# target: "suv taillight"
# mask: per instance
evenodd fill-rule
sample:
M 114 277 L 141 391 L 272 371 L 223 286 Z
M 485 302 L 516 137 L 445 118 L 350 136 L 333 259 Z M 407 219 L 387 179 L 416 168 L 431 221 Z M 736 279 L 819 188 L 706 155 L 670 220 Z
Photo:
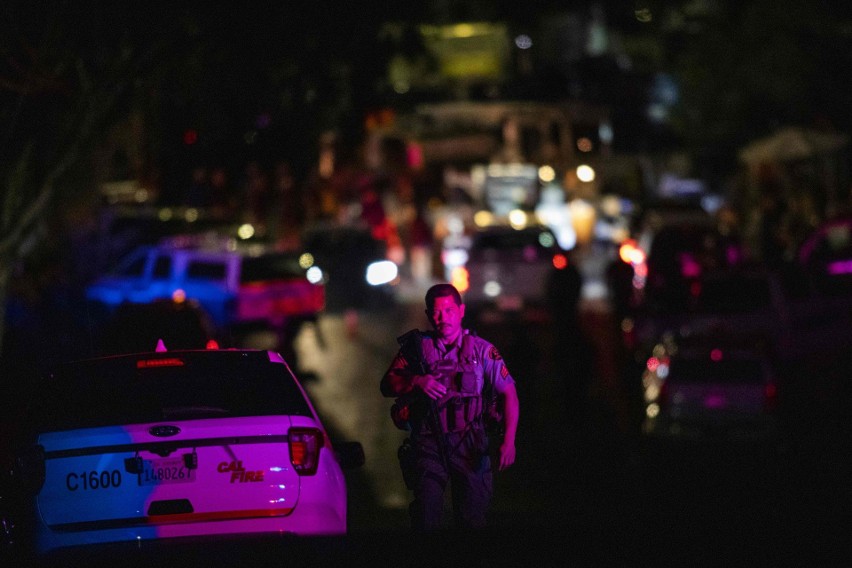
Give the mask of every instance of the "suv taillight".
M 317 472 L 320 451 L 324 442 L 324 437 L 322 432 L 315 428 L 291 428 L 288 433 L 290 457 L 291 462 L 294 468 L 299 475 L 313 475 Z

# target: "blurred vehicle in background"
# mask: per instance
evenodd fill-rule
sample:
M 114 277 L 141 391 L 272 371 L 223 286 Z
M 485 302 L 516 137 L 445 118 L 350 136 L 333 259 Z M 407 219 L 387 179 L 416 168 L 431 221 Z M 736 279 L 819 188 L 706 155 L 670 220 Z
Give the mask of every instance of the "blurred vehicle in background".
M 778 441 L 778 385 L 770 358 L 759 348 L 745 340 L 738 342 L 724 336 L 704 338 L 701 342 L 686 342 L 672 335 L 666 335 L 653 349 L 648 357 L 642 379 L 645 414 L 641 432 L 650 437 L 687 440 L 704 440 L 717 437 L 733 441 Z
M 796 256 L 779 271 L 788 297 L 794 334 L 782 348 L 784 355 L 792 360 L 807 359 L 811 365 L 841 357 L 852 348 L 852 336 L 848 332 L 852 327 L 852 216 L 829 219 L 814 229 L 798 246 Z
M 610 293 L 623 312 L 639 307 L 644 310 L 675 311 L 682 309 L 683 292 L 690 279 L 698 276 L 702 270 L 731 265 L 741 261 L 742 251 L 735 239 L 720 232 L 712 215 L 699 204 L 680 200 L 664 200 L 652 203 L 639 211 L 631 211 L 634 217 L 629 234 L 617 243 L 617 250 L 609 261 L 607 275 Z M 625 264 L 632 268 L 632 274 L 626 269 Z
M 669 296 L 657 296 L 656 301 L 641 305 L 636 309 L 630 326 L 624 328 L 627 346 L 640 354 L 645 351 L 667 333 L 674 333 L 684 336 L 735 335 L 753 338 L 774 346 L 789 340 L 793 330 L 790 307 L 780 280 L 775 273 L 760 265 L 745 264 L 738 266 L 707 271 L 702 270 L 687 277 L 679 276 L 677 286 L 668 286 Z
M 105 355 L 142 352 L 147 350 L 161 340 L 172 349 L 203 349 L 219 344 L 224 338 L 220 337 L 208 314 L 196 301 L 190 300 L 178 302 L 168 299 L 163 299 L 145 303 L 122 303 L 109 316 L 102 327 L 97 343 L 97 354 Z
M 745 261 L 741 243 L 720 233 L 714 225 L 699 224 L 667 225 L 638 240 L 638 245 L 644 253 L 644 265 L 637 269 L 644 277 L 635 281 L 639 288 L 639 301 L 654 310 L 666 312 L 683 310 L 689 299 L 689 288 L 706 273 L 726 270 L 737 266 Z
M 331 312 L 352 308 L 379 308 L 392 306 L 394 302 L 394 285 L 398 283 L 398 265 L 387 258 L 387 246 L 385 241 L 375 238 L 368 229 L 356 226 L 321 226 L 307 230 L 302 237 L 303 248 L 316 264 L 322 267 L 326 298 L 326 310 Z
M 125 257 L 111 273 L 95 280 L 86 289 L 87 299 L 111 312 L 124 303 L 143 304 L 164 300 L 179 302 L 193 301 L 208 314 L 214 326 L 221 332 L 231 332 L 245 326 L 262 325 L 281 330 L 297 328 L 301 322 L 314 319 L 325 307 L 325 289 L 323 273 L 310 256 L 299 252 L 279 252 L 262 243 L 242 244 L 234 240 L 203 235 L 168 238 L 153 246 L 140 247 Z
M 184 206 L 156 206 L 150 203 L 142 204 L 122 204 L 103 205 L 98 211 L 96 223 L 89 227 L 81 227 L 83 234 L 77 236 L 76 246 L 85 263 L 81 268 L 96 276 L 114 267 L 117 262 L 137 248 L 144 245 L 155 245 L 168 237 L 193 235 L 197 238 L 205 238 L 212 233 L 227 237 L 237 238 L 239 231 L 245 231 L 248 226 L 236 220 L 230 220 L 214 214 L 208 209 Z
M 827 220 L 810 234 L 799 246 L 796 263 L 809 293 L 826 296 L 852 296 L 852 217 Z
M 29 498 L 34 526 L 34 553 L 46 559 L 81 546 L 122 542 L 140 546 L 156 541 L 188 537 L 217 539 L 239 535 L 327 535 L 347 533 L 347 486 L 341 469 L 363 465 L 363 449 L 359 442 L 343 442 L 333 445 L 308 396 L 284 359 L 275 352 L 256 350 L 166 350 L 163 346 L 152 352 L 62 363 L 49 372 L 33 406 L 31 445 L 25 446 L 16 458 L 18 489 Z
M 723 320 L 738 323 L 730 318 L 736 314 L 764 313 L 756 325 L 764 326 L 769 307 L 783 304 L 782 292 L 773 276 L 748 260 L 742 244 L 736 235 L 723 233 L 712 216 L 698 204 L 677 202 L 664 202 L 648 208 L 642 213 L 632 237 L 624 241 L 619 248 L 619 257 L 612 262 L 607 271 L 610 292 L 622 323 L 624 338 L 629 349 L 645 348 L 667 330 L 677 330 L 679 325 L 690 324 L 703 328 L 712 325 L 724 325 Z M 728 287 L 732 295 L 727 298 L 717 289 Z M 753 295 L 749 296 L 750 284 L 756 285 Z M 747 325 L 754 324 L 748 315 Z
M 466 262 L 454 272 L 452 281 L 463 294 L 463 298 L 468 310 L 477 313 L 495 309 L 498 313 L 521 312 L 530 308 L 545 308 L 549 302 L 548 287 L 554 272 L 568 268 L 568 254 L 559 245 L 553 232 L 548 227 L 532 225 L 517 229 L 507 225 L 494 225 L 479 230 L 473 234 Z

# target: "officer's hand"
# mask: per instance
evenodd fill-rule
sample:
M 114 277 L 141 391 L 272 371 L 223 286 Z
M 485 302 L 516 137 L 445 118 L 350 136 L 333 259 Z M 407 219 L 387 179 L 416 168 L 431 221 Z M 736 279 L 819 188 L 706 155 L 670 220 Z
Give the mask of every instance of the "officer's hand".
M 442 375 L 433 375 L 420 375 L 415 377 L 413 383 L 418 387 L 428 396 L 432 399 L 436 400 L 444 396 L 447 392 L 447 388 L 439 379 Z
M 515 462 L 516 450 L 514 443 L 504 441 L 499 448 L 499 470 L 502 471 L 508 468 Z

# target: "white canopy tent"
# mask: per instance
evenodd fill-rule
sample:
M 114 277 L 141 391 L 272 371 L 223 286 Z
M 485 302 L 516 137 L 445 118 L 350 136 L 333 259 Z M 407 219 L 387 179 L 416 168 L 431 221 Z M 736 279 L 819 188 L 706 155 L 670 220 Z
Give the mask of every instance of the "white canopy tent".
M 796 127 L 787 127 L 779 130 L 770 136 L 756 140 L 747 145 L 739 151 L 739 156 L 742 161 L 751 165 L 770 162 L 786 162 L 806 159 L 822 155 L 831 154 L 836 152 L 848 144 L 849 137 L 844 134 L 824 132 Z

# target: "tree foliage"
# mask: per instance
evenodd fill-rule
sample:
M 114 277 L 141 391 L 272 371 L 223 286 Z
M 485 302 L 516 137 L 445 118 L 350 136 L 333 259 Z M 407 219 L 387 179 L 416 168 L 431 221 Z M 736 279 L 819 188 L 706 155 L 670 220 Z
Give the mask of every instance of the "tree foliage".
M 117 129 L 127 128 L 127 116 L 141 113 L 144 131 L 142 163 L 131 163 L 129 177 L 145 177 L 149 162 L 153 170 L 223 156 L 240 160 L 249 132 L 265 137 L 264 146 L 304 167 L 316 151 L 312 144 L 322 130 L 341 126 L 357 129 L 362 119 L 355 109 L 366 106 L 376 71 L 384 67 L 383 55 L 371 47 L 383 11 L 377 2 L 362 7 L 330 5 L 324 2 L 302 2 L 237 7 L 206 2 L 33 2 L 13 0 L 0 6 L 0 213 L 0 346 L 8 279 L 16 267 L 46 240 L 51 225 L 66 206 L 92 200 L 102 177 L 109 174 L 96 160 Z M 196 130 L 199 142 L 189 150 L 180 140 L 186 129 Z
M 57 210 L 97 187 L 97 175 L 93 172 L 91 158 L 110 127 L 126 114 L 136 96 L 143 92 L 159 54 L 167 44 L 166 38 L 132 33 L 134 26 L 124 26 L 134 17 L 116 10 L 90 13 L 84 7 L 71 3 L 45 5 L 36 3 L 4 3 L 0 15 L 0 205 L 0 322 L 5 322 L 4 313 L 7 285 L 15 267 L 42 242 Z
M 669 37 L 669 63 L 679 80 L 681 95 L 673 125 L 691 151 L 699 153 L 715 148 L 731 153 L 749 141 L 786 124 L 802 124 L 846 130 L 851 126 L 839 86 L 850 79 L 850 37 L 847 30 L 848 12 L 831 2 L 782 2 L 761 0 L 756 2 L 718 2 L 719 9 L 695 25 Z

